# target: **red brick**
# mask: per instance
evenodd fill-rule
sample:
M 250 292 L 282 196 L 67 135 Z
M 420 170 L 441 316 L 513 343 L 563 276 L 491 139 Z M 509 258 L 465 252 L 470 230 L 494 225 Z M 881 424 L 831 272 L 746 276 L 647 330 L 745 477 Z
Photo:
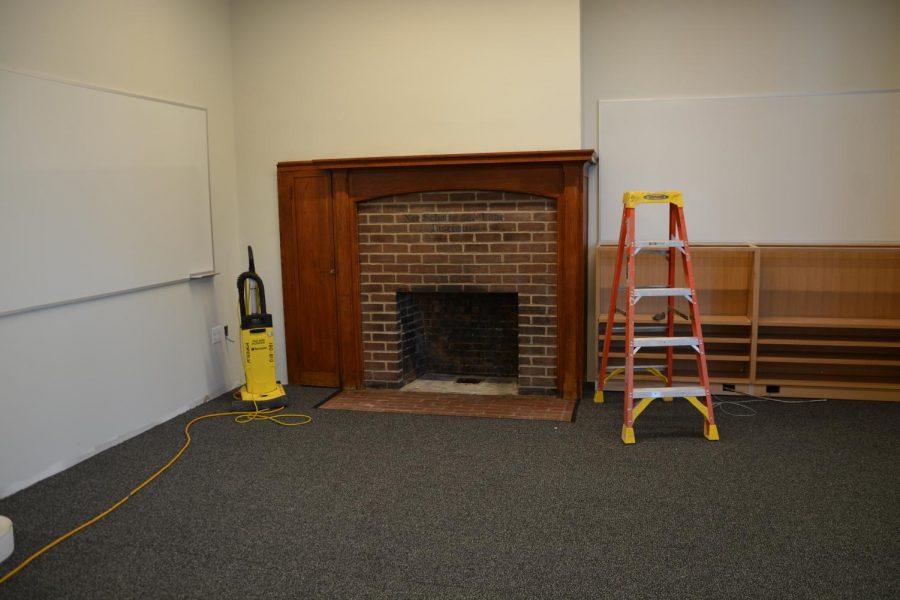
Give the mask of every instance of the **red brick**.
M 449 242 L 454 243 L 458 243 L 473 242 L 476 234 L 470 233 L 453 233 L 448 235 Z
M 517 265 L 511 264 L 490 264 L 490 273 L 517 273 Z
M 472 264 L 470 265 L 463 265 L 463 272 L 465 273 L 480 274 L 489 273 L 491 268 L 490 265 L 484 264 Z M 477 262 L 481 263 L 482 259 L 478 257 Z
M 409 269 L 410 273 L 425 274 L 433 274 L 436 272 L 435 265 L 431 264 L 419 264 L 417 265 L 411 265 Z
M 481 243 L 488 242 L 496 242 L 502 240 L 502 234 L 498 233 L 473 233 L 474 241 Z
M 392 234 L 385 234 L 373 234 L 369 236 L 371 243 L 381 243 L 379 244 L 388 243 L 394 243 L 396 239 L 396 235 Z
M 526 232 L 511 231 L 503 234 L 503 240 L 506 242 L 524 242 L 531 241 L 531 234 Z
M 526 283 L 530 282 L 531 277 L 527 275 L 504 275 L 502 279 L 503 283 L 513 284 Z
M 535 274 L 541 274 L 546 273 L 548 269 L 548 265 L 541 263 L 529 263 L 525 264 L 519 264 L 517 267 L 517 273 L 528 274 L 528 273 Z
M 475 200 L 476 196 L 475 192 L 470 192 L 451 192 L 449 195 L 449 199 L 453 201 L 460 201 Z
M 445 192 L 427 192 L 422 194 L 421 198 L 423 202 L 434 202 L 447 201 L 450 197 L 449 193 Z
M 488 230 L 492 232 L 513 232 L 517 230 L 517 224 L 513 222 L 493 222 L 488 224 Z
M 454 275 L 449 275 L 449 283 L 454 284 L 459 284 L 474 283 L 474 275 L 456 274 Z
M 556 276 L 548 274 L 546 275 L 536 274 L 532 274 L 531 277 L 533 283 L 548 284 L 556 284 Z
M 438 274 L 450 274 L 463 273 L 464 265 L 458 264 L 440 264 L 435 266 Z
M 405 274 L 407 275 L 398 275 L 396 279 L 398 283 L 413 284 L 419 284 L 423 283 L 423 275 Z
M 423 284 L 445 284 L 449 283 L 449 275 L 423 275 Z
M 426 233 L 421 235 L 421 241 L 427 243 L 448 243 L 448 235 L 444 233 Z

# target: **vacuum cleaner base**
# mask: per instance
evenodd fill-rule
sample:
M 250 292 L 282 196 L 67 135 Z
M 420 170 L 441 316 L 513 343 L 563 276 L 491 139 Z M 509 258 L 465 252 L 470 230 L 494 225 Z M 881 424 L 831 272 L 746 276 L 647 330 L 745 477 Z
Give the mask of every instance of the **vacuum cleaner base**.
M 286 407 L 288 403 L 286 397 L 286 393 L 282 384 L 276 384 L 276 387 L 270 392 L 263 394 L 254 394 L 247 391 L 246 385 L 241 387 L 240 392 L 241 400 L 232 400 L 231 407 L 231 411 L 252 411 L 258 409 L 269 409 L 273 408 Z

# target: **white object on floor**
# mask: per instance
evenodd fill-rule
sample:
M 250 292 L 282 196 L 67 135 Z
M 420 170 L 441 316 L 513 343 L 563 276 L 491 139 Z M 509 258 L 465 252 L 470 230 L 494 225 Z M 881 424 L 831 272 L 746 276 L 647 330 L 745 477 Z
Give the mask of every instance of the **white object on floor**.
M 7 517 L 0 515 L 0 562 L 2 562 L 12 554 L 14 549 L 14 538 L 12 521 Z
M 467 377 L 463 376 L 432 373 L 427 373 L 402 387 L 400 391 L 428 392 L 433 393 L 449 393 L 483 395 L 518 395 L 518 386 L 516 377 L 493 377 L 485 376 Z M 458 383 L 460 378 L 479 382 L 477 383 Z

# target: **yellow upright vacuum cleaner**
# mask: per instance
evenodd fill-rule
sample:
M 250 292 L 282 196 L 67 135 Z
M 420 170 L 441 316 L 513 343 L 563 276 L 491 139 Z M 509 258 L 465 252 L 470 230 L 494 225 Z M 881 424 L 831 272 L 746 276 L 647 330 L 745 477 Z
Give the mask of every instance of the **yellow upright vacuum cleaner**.
M 240 399 L 235 399 L 232 403 L 232 410 L 249 411 L 257 409 L 282 407 L 287 405 L 284 388 L 276 379 L 275 348 L 272 321 L 272 316 L 266 312 L 266 305 L 264 285 L 262 279 L 255 271 L 252 247 L 248 246 L 249 269 L 238 276 L 237 285 L 239 294 L 240 326 L 240 339 L 242 358 L 246 381 L 240 390 Z

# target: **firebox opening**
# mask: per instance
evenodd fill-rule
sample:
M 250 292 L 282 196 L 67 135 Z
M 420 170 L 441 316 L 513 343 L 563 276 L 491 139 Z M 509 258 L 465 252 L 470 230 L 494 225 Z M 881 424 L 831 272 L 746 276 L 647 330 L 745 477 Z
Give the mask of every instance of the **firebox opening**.
M 460 392 L 478 392 L 488 386 L 502 385 L 497 393 L 517 393 L 515 384 L 519 365 L 518 330 L 518 293 L 424 292 L 403 292 L 397 291 L 397 307 L 401 330 L 401 347 L 402 381 L 407 384 L 418 379 L 440 382 L 441 390 L 448 391 L 448 384 L 454 384 Z M 412 389 L 422 389 L 422 382 Z

